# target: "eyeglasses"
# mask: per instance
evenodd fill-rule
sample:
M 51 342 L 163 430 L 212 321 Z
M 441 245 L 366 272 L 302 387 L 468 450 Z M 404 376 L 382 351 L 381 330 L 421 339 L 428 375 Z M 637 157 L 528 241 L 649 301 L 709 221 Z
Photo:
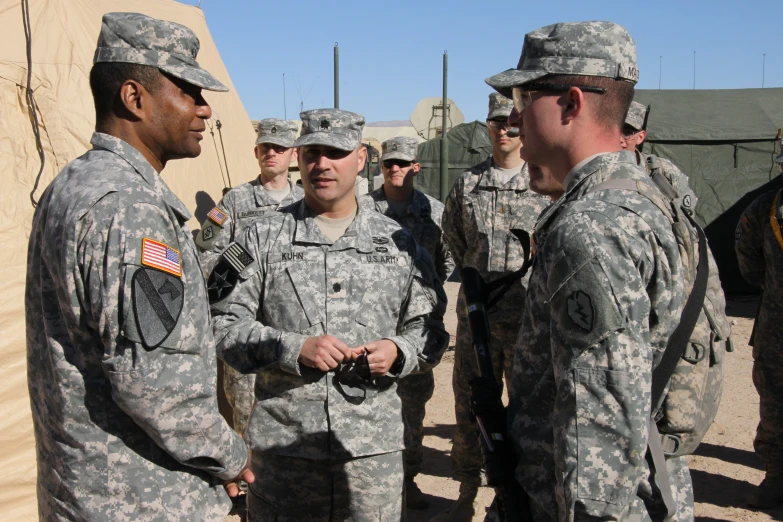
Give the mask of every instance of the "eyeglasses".
M 497 131 L 506 130 L 511 128 L 507 121 L 487 120 L 488 126 Z
M 278 154 L 283 154 L 291 148 L 289 147 L 285 147 L 281 145 L 269 143 L 262 143 L 258 145 L 262 151 L 274 150 Z
M 559 84 L 544 82 L 533 82 L 512 88 L 512 97 L 515 109 L 520 113 L 526 109 L 533 101 L 531 94 L 533 91 L 553 93 L 560 92 L 566 92 L 575 87 L 585 92 L 600 94 L 604 94 L 607 90 L 604 88 L 582 85 Z
M 411 166 L 413 162 L 400 159 L 390 159 L 382 161 L 383 167 L 387 169 L 391 169 L 395 165 L 402 169 Z

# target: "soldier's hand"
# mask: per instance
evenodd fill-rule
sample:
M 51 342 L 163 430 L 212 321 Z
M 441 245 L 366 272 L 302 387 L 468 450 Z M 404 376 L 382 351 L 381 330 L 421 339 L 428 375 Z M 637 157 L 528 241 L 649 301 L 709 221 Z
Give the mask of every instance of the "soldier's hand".
M 307 338 L 302 346 L 298 360 L 300 362 L 306 366 L 318 369 L 325 372 L 335 368 L 344 361 L 353 357 L 351 349 L 344 343 L 335 337 L 330 335 L 322 335 L 324 336 L 311 337 Z
M 224 487 L 228 495 L 233 498 L 239 494 L 239 489 L 238 482 L 243 481 L 249 484 L 255 482 L 255 477 L 249 467 L 250 465 L 250 458 L 238 476 L 224 484 Z
M 383 376 L 387 374 L 397 358 L 398 351 L 397 346 L 394 342 L 385 339 L 381 339 L 352 349 L 355 358 L 362 354 L 365 350 L 369 354 L 367 359 L 371 375 L 375 377 Z

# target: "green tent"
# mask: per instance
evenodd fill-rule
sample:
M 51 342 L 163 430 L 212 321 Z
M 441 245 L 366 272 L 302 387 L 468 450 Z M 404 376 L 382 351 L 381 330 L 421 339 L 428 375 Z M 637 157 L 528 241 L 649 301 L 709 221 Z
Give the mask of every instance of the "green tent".
M 446 133 L 449 149 L 449 187 L 451 187 L 458 176 L 468 169 L 484 160 L 491 154 L 492 148 L 486 124 L 480 120 L 458 125 Z M 418 147 L 417 156 L 421 166 L 420 174 L 415 178 L 414 183 L 415 188 L 437 199 L 440 199 L 440 161 L 441 137 L 420 143 Z
M 637 90 L 635 100 L 650 106 L 644 151 L 672 160 L 689 178 L 691 186 L 699 199 L 695 212 L 697 221 L 704 226 L 719 268 L 724 290 L 728 293 L 742 293 L 755 291 L 740 276 L 733 246 L 735 229 L 742 211 L 760 193 L 780 186 L 780 179 L 774 159 L 779 152 L 779 142 L 783 125 L 783 88 L 763 89 L 711 90 Z

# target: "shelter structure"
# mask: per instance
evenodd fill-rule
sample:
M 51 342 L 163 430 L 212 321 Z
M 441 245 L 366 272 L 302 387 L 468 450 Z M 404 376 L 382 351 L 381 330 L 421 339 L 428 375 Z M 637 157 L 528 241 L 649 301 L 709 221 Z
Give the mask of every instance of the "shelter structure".
M 696 220 L 704 227 L 719 268 L 723 288 L 728 293 L 744 293 L 757 291 L 743 280 L 739 272 L 733 245 L 735 229 L 742 211 L 760 193 L 781 186 L 774 159 L 779 153 L 779 142 L 783 125 L 783 88 L 711 90 L 637 90 L 635 100 L 650 106 L 646 140 L 642 150 L 672 160 L 689 178 L 691 186 L 699 200 L 695 210 Z
M 4 183 L 0 199 L 0 241 L 5 246 L 0 253 L 0 371 L 0 448 L 0 513 L 3 520 L 25 521 L 38 519 L 35 495 L 35 450 L 27 385 L 24 298 L 27 246 L 34 209 L 30 199 L 41 164 L 36 134 L 40 136 L 40 150 L 46 160 L 33 196 L 37 199 L 56 174 L 69 162 L 90 148 L 89 141 L 94 128 L 94 110 L 88 80 L 103 13 L 114 11 L 133 11 L 185 24 L 198 35 L 202 47 L 197 61 L 231 89 L 229 93 L 204 93 L 214 112 L 202 142 L 202 154 L 198 158 L 173 162 L 163 171 L 163 179 L 201 221 L 220 197 L 223 186 L 245 182 L 257 175 L 257 165 L 251 151 L 255 136 L 246 112 L 231 82 L 200 9 L 170 0 L 0 0 L 0 26 L 5 34 L 0 50 L 0 160 Z M 31 74 L 29 85 L 33 96 L 28 98 L 28 68 Z M 190 227 L 198 230 L 200 224 L 193 220 Z M 28 67 L 28 49 L 32 58 L 32 67 Z M 22 25 L 29 17 L 29 26 Z
M 454 181 L 466 170 L 486 159 L 492 153 L 492 146 L 486 124 L 477 120 L 472 122 L 464 123 L 456 126 L 447 133 L 449 158 L 448 162 L 449 180 L 449 188 L 453 185 Z M 415 188 L 437 199 L 440 199 L 440 166 L 441 138 L 435 138 L 419 144 L 417 155 L 421 168 L 419 175 L 413 180 Z

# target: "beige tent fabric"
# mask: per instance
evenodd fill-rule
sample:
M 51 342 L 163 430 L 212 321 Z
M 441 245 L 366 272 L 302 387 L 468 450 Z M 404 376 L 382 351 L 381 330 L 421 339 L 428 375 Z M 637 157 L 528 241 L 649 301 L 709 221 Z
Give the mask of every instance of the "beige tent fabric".
M 0 198 L 0 327 L 0 496 L 0 518 L 13 521 L 36 520 L 34 438 L 27 390 L 24 302 L 27 245 L 33 212 L 29 197 L 40 164 L 25 94 L 27 70 L 26 48 L 20 0 L 0 0 L 0 26 L 3 32 L 0 53 L 0 164 L 3 182 Z M 232 90 L 228 93 L 205 93 L 205 97 L 222 123 L 223 142 L 233 185 L 253 179 L 258 169 L 251 151 L 255 136 L 246 112 L 232 84 L 212 39 L 201 9 L 168 0 L 29 0 L 32 29 L 33 89 L 46 161 L 36 198 L 64 165 L 87 150 L 94 125 L 94 113 L 88 79 L 102 14 L 113 11 L 139 12 L 188 25 L 200 37 L 199 62 Z M 200 158 L 173 162 L 162 172 L 166 182 L 197 216 L 203 216 L 220 197 L 223 184 L 221 177 L 222 149 L 216 128 L 214 138 L 205 132 Z M 190 228 L 199 227 L 194 219 Z

